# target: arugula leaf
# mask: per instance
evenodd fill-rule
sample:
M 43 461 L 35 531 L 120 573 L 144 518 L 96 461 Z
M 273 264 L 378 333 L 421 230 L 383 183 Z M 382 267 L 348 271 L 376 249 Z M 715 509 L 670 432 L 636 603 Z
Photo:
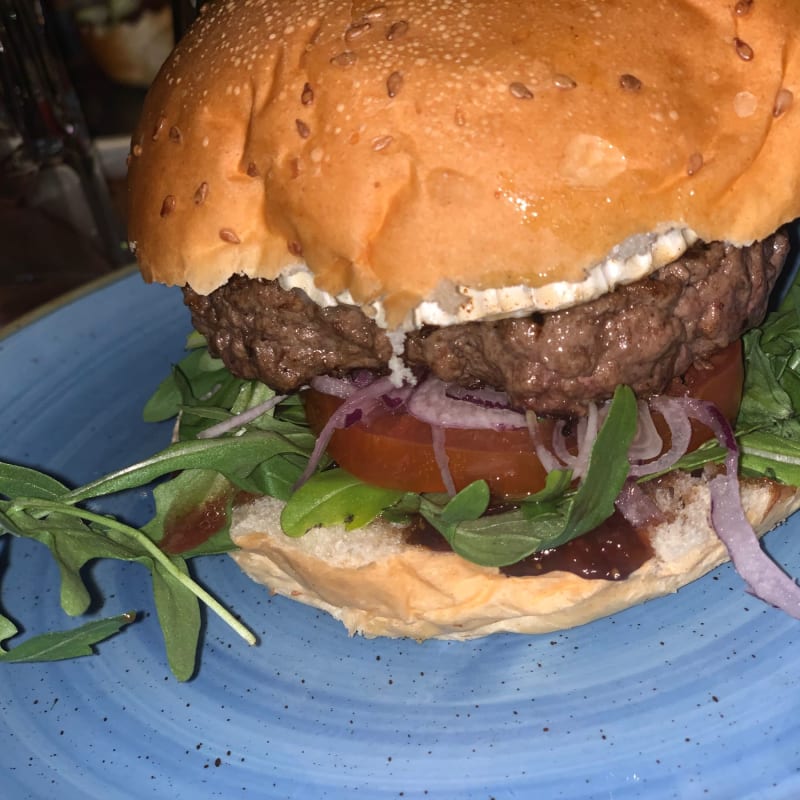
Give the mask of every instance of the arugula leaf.
M 627 454 L 636 432 L 637 422 L 637 400 L 632 390 L 626 386 L 619 386 L 615 391 L 607 416 L 599 432 L 592 450 L 587 471 L 570 505 L 564 531 L 557 544 L 561 544 L 595 528 L 613 513 L 615 502 L 626 480 L 630 467 Z
M 741 436 L 739 441 L 741 449 L 740 467 L 743 474 L 755 477 L 767 477 L 791 485 L 800 486 L 800 441 L 794 440 L 769 432 L 756 431 Z
M 14 524 L 13 533 L 42 541 L 49 546 L 62 572 L 62 605 L 68 613 L 84 610 L 88 596 L 79 574 L 81 567 L 92 558 L 107 557 L 138 562 L 149 569 L 153 578 L 154 595 L 171 667 L 180 680 L 187 680 L 193 673 L 200 628 L 198 600 L 216 613 L 249 643 L 256 643 L 254 635 L 211 595 L 191 578 L 184 559 L 166 554 L 144 533 L 113 518 L 67 504 L 63 499 L 17 498 L 4 503 L 6 517 Z
M 520 509 L 454 524 L 443 523 L 440 518 L 430 515 L 430 509 L 424 503 L 421 513 L 447 540 L 454 552 L 479 565 L 499 567 L 518 562 L 534 552 L 547 548 L 563 532 L 563 516 L 559 514 L 544 515 L 533 524 L 531 519 Z
M 257 488 L 257 494 L 270 496 L 287 502 L 292 494 L 295 486 L 303 473 L 308 461 L 307 457 L 291 453 L 275 455 L 258 465 L 248 478 Z
M 228 373 L 221 361 L 212 358 L 205 349 L 194 351 L 173 368 L 171 375 L 164 379 L 145 405 L 143 412 L 143 419 L 148 422 L 160 422 L 176 416 L 181 404 L 193 405 L 220 384 L 238 381 Z
M 447 523 L 456 523 L 463 521 L 479 519 L 487 510 L 490 499 L 490 492 L 487 481 L 479 480 L 470 484 L 455 495 L 442 510 L 441 515 L 442 520 Z
M 64 502 L 74 503 L 144 485 L 173 472 L 189 469 L 209 469 L 217 471 L 242 490 L 255 493 L 258 486 L 248 479 L 248 475 L 261 463 L 278 454 L 295 453 L 302 454 L 306 452 L 287 438 L 273 432 L 249 431 L 240 436 L 178 442 L 166 448 L 148 459 L 105 476 L 63 496 Z
M 381 513 L 382 518 L 391 523 L 403 525 L 408 524 L 412 521 L 413 515 L 419 514 L 423 498 L 421 495 L 407 491 L 399 500 L 392 505 L 384 509 Z
M 97 532 L 74 516 L 55 512 L 44 517 L 33 514 L 18 501 L 0 503 L 4 513 L 4 527 L 14 535 L 35 540 L 47 546 L 58 567 L 61 580 L 60 600 L 63 610 L 72 617 L 86 613 L 92 600 L 81 575 L 81 570 L 89 560 L 101 558 L 128 560 L 135 558 L 137 552 L 124 541 L 118 542 Z
M 800 432 L 800 422 L 797 417 L 800 410 L 800 285 L 796 281 L 777 310 L 769 315 L 761 327 L 750 331 L 744 338 L 744 350 L 746 363 L 745 384 L 740 413 L 737 420 L 738 430 L 759 429 L 771 430 L 780 435 L 797 437 Z
M 117 616 L 89 622 L 70 630 L 57 632 L 51 632 L 32 637 L 19 644 L 9 651 L 0 647 L 0 663 L 26 663 L 62 660 L 95 654 L 94 645 L 109 638 L 136 620 L 136 612 L 128 612 Z M 0 616 L 0 643 L 16 634 L 19 630 L 7 617 Z
M 188 680 L 194 674 L 200 637 L 201 622 L 200 605 L 197 596 L 186 589 L 186 585 L 175 578 L 174 572 L 165 568 L 163 562 L 153 561 L 147 564 L 151 570 L 154 598 L 170 667 L 176 678 L 182 681 Z M 189 571 L 185 561 L 179 558 L 173 557 L 172 562 L 175 568 L 189 580 Z
M 616 391 L 607 416 L 598 434 L 584 479 L 576 491 L 569 490 L 569 472 L 552 473 L 544 490 L 523 502 L 520 508 L 500 514 L 458 519 L 453 511 L 445 515 L 448 507 L 437 503 L 435 497 L 425 496 L 419 512 L 447 539 L 454 551 L 466 559 L 485 566 L 503 566 L 517 562 L 537 551 L 563 544 L 594 528 L 613 513 L 615 501 L 627 477 L 629 467 L 626 455 L 636 431 L 636 399 L 631 389 L 623 386 Z M 465 505 L 472 512 L 475 506 Z
M 17 496 L 26 496 L 44 499 L 54 499 L 66 493 L 67 489 L 63 484 L 50 476 L 33 469 L 8 463 L 0 462 L 0 492 L 10 498 Z
M 406 492 L 369 486 L 342 469 L 336 468 L 315 474 L 289 498 L 281 514 L 281 525 L 286 535 L 294 537 L 301 536 L 314 527 L 344 524 L 346 530 L 352 530 L 367 524 L 386 508 L 401 499 Z

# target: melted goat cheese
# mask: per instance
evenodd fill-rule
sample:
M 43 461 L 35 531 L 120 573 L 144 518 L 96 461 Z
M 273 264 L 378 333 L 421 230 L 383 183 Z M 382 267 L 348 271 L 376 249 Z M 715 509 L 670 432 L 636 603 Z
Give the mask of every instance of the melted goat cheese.
M 681 256 L 698 237 L 690 228 L 671 227 L 663 231 L 633 236 L 613 249 L 606 258 L 588 270 L 585 279 L 579 282 L 558 281 L 538 287 L 519 285 L 497 289 L 477 289 L 466 286 L 456 286 L 449 293 L 455 301 L 442 304 L 434 299 L 423 301 L 414 310 L 403 330 L 418 329 L 424 325 L 447 326 L 465 322 L 525 315 L 537 312 L 554 311 L 590 301 L 612 290 L 615 286 L 637 281 Z M 279 277 L 280 286 L 287 290 L 298 287 L 321 307 L 356 304 L 348 290 L 335 296 L 321 290 L 315 285 L 313 274 L 302 262 L 285 269 Z M 383 305 L 379 300 L 361 307 L 380 327 L 387 328 Z

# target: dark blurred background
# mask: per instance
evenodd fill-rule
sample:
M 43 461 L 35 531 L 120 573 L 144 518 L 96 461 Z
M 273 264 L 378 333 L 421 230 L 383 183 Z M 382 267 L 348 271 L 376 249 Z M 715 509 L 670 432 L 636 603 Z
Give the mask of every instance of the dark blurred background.
M 0 0 L 0 281 L 0 325 L 6 324 L 32 308 L 88 281 L 131 263 L 125 237 L 125 165 L 131 132 L 136 124 L 147 89 L 169 52 L 196 15 L 196 0 Z

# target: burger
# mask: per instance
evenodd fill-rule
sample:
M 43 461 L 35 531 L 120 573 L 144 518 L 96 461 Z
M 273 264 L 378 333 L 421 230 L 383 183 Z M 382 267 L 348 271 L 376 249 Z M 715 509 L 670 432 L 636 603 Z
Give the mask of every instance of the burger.
M 677 589 L 732 556 L 752 591 L 798 615 L 796 587 L 759 549 L 756 537 L 787 517 L 800 503 L 792 426 L 796 413 L 782 379 L 792 374 L 791 357 L 770 372 L 759 332 L 742 335 L 762 324 L 791 248 L 789 223 L 800 215 L 800 6 L 790 0 L 687 0 L 683 2 L 469 2 L 253 0 L 209 3 L 158 74 L 132 141 L 129 171 L 129 239 L 145 279 L 179 286 L 210 355 L 266 402 L 197 409 L 207 396 L 195 392 L 193 432 L 249 441 L 279 422 L 315 435 L 304 452 L 287 433 L 280 479 L 261 480 L 267 496 L 235 504 L 231 532 L 240 566 L 271 590 L 323 608 L 363 635 L 466 638 L 499 631 L 542 632 L 580 624 Z M 770 318 L 785 329 L 793 312 L 785 305 Z

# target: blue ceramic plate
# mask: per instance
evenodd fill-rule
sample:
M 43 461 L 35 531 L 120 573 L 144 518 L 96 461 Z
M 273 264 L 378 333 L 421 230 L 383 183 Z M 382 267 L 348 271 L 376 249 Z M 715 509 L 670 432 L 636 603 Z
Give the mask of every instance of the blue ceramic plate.
M 468 644 L 350 639 L 339 624 L 311 609 L 267 594 L 222 557 L 200 564 L 200 578 L 257 630 L 262 643 L 250 649 L 214 619 L 208 619 L 199 674 L 193 681 L 178 684 L 167 669 L 159 629 L 152 613 L 147 574 L 137 565 L 100 563 L 90 572 L 107 615 L 138 608 L 145 618 L 99 648 L 97 656 L 52 665 L 0 665 L 0 797 L 17 798 L 326 798 L 735 798 L 800 798 L 800 624 L 746 595 L 736 574 L 727 566 L 671 596 L 570 632 L 536 637 L 501 635 Z M 190 325 L 177 291 L 147 286 L 130 274 L 68 299 L 0 340 L 1 458 L 45 469 L 76 485 L 149 454 L 168 442 L 169 427 L 147 425 L 140 420 L 141 405 L 179 356 Z M 59 611 L 56 571 L 47 551 L 33 542 L 3 541 L 2 607 L 31 633 L 77 624 Z M 767 537 L 768 548 L 797 575 L 800 570 L 797 518 Z M 151 501 L 140 492 L 121 499 L 119 514 L 144 522 Z

